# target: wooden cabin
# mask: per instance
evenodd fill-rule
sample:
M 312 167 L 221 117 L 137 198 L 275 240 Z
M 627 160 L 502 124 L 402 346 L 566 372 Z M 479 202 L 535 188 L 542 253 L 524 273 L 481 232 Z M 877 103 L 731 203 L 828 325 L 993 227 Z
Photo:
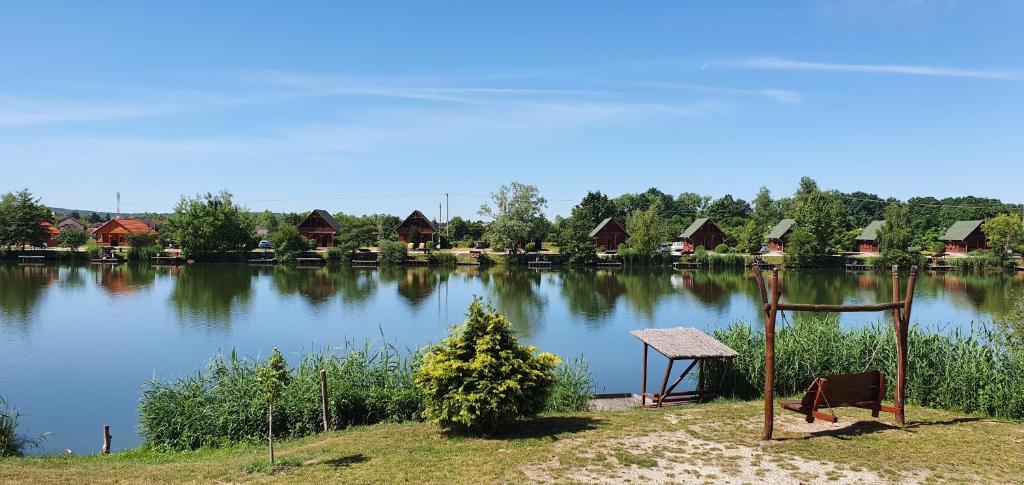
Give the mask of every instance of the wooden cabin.
M 56 239 L 60 231 L 57 227 L 45 220 L 41 220 L 37 223 L 45 229 L 46 233 L 44 234 L 39 242 L 40 243 L 48 247 L 58 247 L 60 242 Z
M 724 233 L 711 218 L 698 218 L 679 235 L 683 243 L 682 253 L 690 253 L 694 252 L 697 246 L 703 246 L 706 250 L 713 251 L 716 246 L 725 242 L 726 237 Z
M 334 246 L 334 239 L 340 231 L 340 225 L 326 210 L 318 209 L 311 212 L 297 227 L 300 234 L 306 238 L 315 241 L 318 248 L 328 248 Z
M 770 230 L 767 236 L 769 250 L 775 252 L 784 252 L 785 246 L 788 242 L 789 237 L 795 224 L 795 219 L 783 219 Z
M 101 246 L 106 246 L 111 247 L 122 246 L 127 243 L 126 238 L 128 234 L 139 232 L 149 233 L 156 236 L 157 232 L 144 222 L 136 219 L 113 219 L 103 224 L 92 233 Z
M 602 247 L 606 250 L 616 250 L 619 245 L 625 242 L 629 237 L 628 232 L 618 223 L 611 218 L 606 218 L 589 233 L 589 237 L 593 238 L 595 243 L 598 247 Z
M 858 251 L 862 253 L 879 253 L 879 244 L 878 237 L 879 231 L 886 222 L 883 220 L 877 220 L 871 222 L 855 239 Z
M 944 235 L 938 239 L 945 243 L 945 252 L 950 253 L 957 253 L 961 254 L 988 248 L 986 238 L 981 228 L 983 220 L 974 220 L 970 221 L 958 221 L 948 228 Z
M 435 228 L 431 221 L 424 214 L 418 210 L 414 210 L 397 228 L 400 241 L 407 243 L 413 242 L 409 239 L 413 228 L 418 228 L 420 235 L 418 243 L 423 244 L 433 239 Z
M 67 216 L 58 222 L 55 226 L 59 229 L 69 228 L 70 229 L 86 230 L 88 226 L 85 223 L 78 219 L 70 216 Z

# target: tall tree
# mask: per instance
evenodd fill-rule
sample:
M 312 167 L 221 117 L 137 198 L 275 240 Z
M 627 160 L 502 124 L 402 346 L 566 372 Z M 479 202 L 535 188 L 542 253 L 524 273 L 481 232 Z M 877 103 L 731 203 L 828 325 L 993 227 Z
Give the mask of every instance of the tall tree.
M 744 199 L 734 199 L 732 195 L 727 194 L 713 202 L 707 207 L 706 214 L 715 220 L 721 227 L 732 228 L 739 227 L 745 223 L 751 212 L 751 207 Z
M 879 251 L 884 266 L 898 265 L 905 267 L 921 263 L 920 253 L 909 251 L 914 239 L 913 230 L 909 206 L 905 204 L 893 203 L 888 206 L 884 213 L 885 223 L 878 232 Z
M 574 207 L 572 211 L 572 216 L 580 218 L 580 222 L 586 222 L 590 224 L 592 228 L 605 219 L 615 217 L 617 213 L 615 204 L 609 197 L 599 191 L 588 192 L 581 202 Z
M 652 206 L 646 210 L 634 212 L 627 217 L 626 228 L 630 235 L 628 246 L 644 256 L 652 256 L 658 253 L 660 245 L 670 238 L 664 220 L 660 218 L 656 207 Z
M 183 197 L 176 207 L 169 223 L 172 234 L 187 259 L 204 259 L 219 253 L 243 250 L 252 245 L 255 238 L 255 225 L 253 216 L 242 207 L 234 204 L 231 192 L 223 191 L 218 194 L 207 193 L 191 198 Z
M 986 237 L 989 245 L 998 251 L 1001 258 L 1005 258 L 1011 249 L 1017 246 L 1024 238 L 1024 223 L 1019 216 L 1011 214 L 1001 214 L 983 223 L 982 230 Z
M 834 192 L 824 192 L 817 189 L 817 184 L 810 178 L 804 177 L 794 198 L 793 209 L 796 223 L 786 248 L 786 256 L 787 262 L 796 266 L 802 266 L 819 264 L 824 258 L 833 253 L 842 242 L 842 237 L 845 231 L 845 216 L 840 195 Z
M 542 209 L 546 208 L 547 202 L 535 186 L 514 182 L 502 186 L 495 192 L 491 194 L 492 201 L 481 206 L 478 212 L 483 217 L 491 218 L 492 222 L 485 235 L 492 246 L 506 249 L 513 254 L 516 250 L 517 245 L 528 241 L 532 231 L 536 230 L 536 219 L 543 216 Z
M 751 212 L 751 217 L 746 226 L 743 236 L 744 238 L 742 242 L 743 249 L 750 250 L 759 249 L 765 240 L 767 233 L 773 225 L 783 218 L 782 210 L 777 203 L 772 199 L 770 191 L 767 187 L 762 186 L 759 190 L 753 202 L 753 208 Z
M 41 246 L 48 237 L 48 232 L 38 223 L 51 217 L 49 209 L 39 203 L 40 199 L 34 197 L 26 187 L 17 193 L 7 193 L 0 197 L 0 247 L 10 249 L 28 244 L 32 246 Z

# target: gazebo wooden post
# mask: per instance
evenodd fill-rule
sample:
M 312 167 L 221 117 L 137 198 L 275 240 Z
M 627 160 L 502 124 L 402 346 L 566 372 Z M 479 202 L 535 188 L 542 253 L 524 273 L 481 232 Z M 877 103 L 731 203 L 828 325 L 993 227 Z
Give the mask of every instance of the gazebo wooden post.
M 641 405 L 642 407 L 646 405 L 646 396 L 647 374 L 647 367 L 648 347 L 649 345 L 645 342 L 643 342 L 643 348 L 642 371 L 642 380 Z
M 765 375 L 764 406 L 765 418 L 762 439 L 771 441 L 774 421 L 774 381 L 775 359 L 775 331 L 778 303 L 781 293 L 778 278 L 778 269 L 773 269 L 771 280 L 771 303 L 766 315 L 765 334 L 766 343 L 765 352 Z
M 901 313 L 900 318 L 894 322 L 897 339 L 897 381 L 894 393 L 894 404 L 898 411 L 896 415 L 896 423 L 902 427 L 905 423 L 906 378 L 908 358 L 907 359 L 909 324 L 913 297 L 916 281 L 917 266 L 912 266 L 905 295 L 902 312 L 895 310 L 894 315 Z M 899 299 L 899 287 L 895 286 L 893 292 L 894 302 Z M 897 267 L 893 266 L 895 284 L 898 280 Z

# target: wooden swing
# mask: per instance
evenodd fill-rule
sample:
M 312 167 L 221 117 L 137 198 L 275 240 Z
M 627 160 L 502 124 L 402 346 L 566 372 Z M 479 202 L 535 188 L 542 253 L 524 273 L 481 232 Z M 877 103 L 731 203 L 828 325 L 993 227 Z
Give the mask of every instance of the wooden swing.
M 905 399 L 907 352 L 907 336 L 918 267 L 912 266 L 904 299 L 900 300 L 900 288 L 898 266 L 892 266 L 892 301 L 888 303 L 855 305 L 801 304 L 780 302 L 781 292 L 777 269 L 773 270 L 770 283 L 771 300 L 761 270 L 755 266 L 753 272 L 758 285 L 765 317 L 765 391 L 763 440 L 771 440 L 773 431 L 774 415 L 775 328 L 779 311 L 838 312 L 859 312 L 892 311 L 897 347 L 897 372 L 893 407 L 881 404 L 886 392 L 886 376 L 878 371 L 869 371 L 856 374 L 843 374 L 819 377 L 814 380 L 801 400 L 780 402 L 783 408 L 805 415 L 808 422 L 820 419 L 834 423 L 839 419 L 831 412 L 832 408 L 846 406 L 870 409 L 874 418 L 881 412 L 893 413 L 898 425 L 905 425 Z M 829 410 L 829 415 L 820 411 L 823 406 Z

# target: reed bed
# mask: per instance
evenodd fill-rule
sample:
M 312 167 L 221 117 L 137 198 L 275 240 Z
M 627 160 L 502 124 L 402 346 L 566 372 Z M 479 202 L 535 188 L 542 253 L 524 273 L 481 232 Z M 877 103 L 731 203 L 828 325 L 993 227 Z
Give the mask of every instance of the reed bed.
M 17 429 L 20 421 L 20 414 L 17 409 L 9 405 L 4 397 L 0 395 L 0 457 L 13 456 L 21 456 L 28 447 L 38 446 L 38 441 L 17 433 Z
M 419 354 L 404 353 L 389 345 L 373 351 L 368 345 L 358 346 L 347 344 L 342 350 L 316 352 L 303 356 L 299 363 L 289 369 L 290 380 L 275 408 L 273 429 L 276 437 L 297 437 L 315 434 L 323 429 L 320 404 L 319 371 L 326 368 L 328 376 L 328 405 L 331 429 L 382 422 L 421 420 L 425 397 L 414 384 L 413 376 L 420 362 Z M 139 429 L 149 447 L 160 450 L 184 450 L 222 446 L 239 442 L 254 442 L 266 439 L 267 412 L 256 377 L 258 369 L 265 364 L 263 360 L 242 358 L 233 352 L 227 356 L 216 355 L 204 370 L 169 381 L 151 380 L 144 385 L 139 414 Z M 575 360 L 557 369 L 558 379 L 547 407 L 552 412 L 584 411 L 593 388 L 589 370 L 581 360 Z
M 1024 420 L 1024 350 L 995 343 L 1000 340 L 985 327 L 947 333 L 927 330 L 915 325 L 910 330 L 908 346 L 907 401 L 912 404 L 984 416 Z M 890 377 L 895 376 L 896 360 L 895 334 L 890 323 L 880 322 L 860 328 L 841 329 L 836 315 L 816 316 L 797 315 L 793 322 L 779 326 L 776 336 L 776 393 L 780 395 L 801 394 L 816 376 L 878 369 Z M 707 387 L 724 380 L 726 392 L 737 398 L 749 399 L 763 397 L 765 343 L 762 325 L 755 328 L 742 321 L 714 332 L 714 336 L 740 353 L 732 366 L 710 365 L 700 384 Z M 894 386 L 889 386 L 889 400 Z

